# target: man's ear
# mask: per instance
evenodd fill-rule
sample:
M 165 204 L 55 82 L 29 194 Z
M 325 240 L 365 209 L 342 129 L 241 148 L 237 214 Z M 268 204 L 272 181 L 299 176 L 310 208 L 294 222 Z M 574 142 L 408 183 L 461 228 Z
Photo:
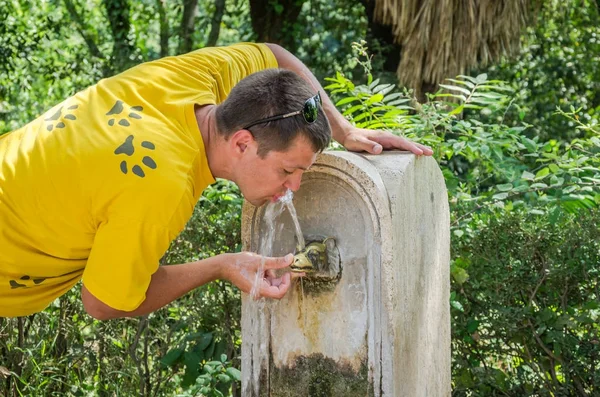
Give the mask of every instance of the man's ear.
M 228 143 L 232 152 L 238 155 L 242 155 L 250 148 L 257 144 L 251 132 L 245 129 L 241 129 L 234 133 L 229 139 Z

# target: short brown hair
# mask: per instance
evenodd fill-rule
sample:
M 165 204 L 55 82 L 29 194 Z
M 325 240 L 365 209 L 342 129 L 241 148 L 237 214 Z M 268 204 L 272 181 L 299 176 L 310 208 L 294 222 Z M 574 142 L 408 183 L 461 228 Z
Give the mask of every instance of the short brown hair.
M 281 69 L 267 69 L 248 76 L 240 81 L 231 91 L 226 100 L 217 107 L 216 114 L 217 130 L 227 139 L 237 131 L 254 122 L 264 118 L 296 111 L 302 109 L 306 100 L 316 94 L 311 88 L 308 83 L 292 71 Z M 320 105 L 316 122 L 310 124 L 305 121 L 302 114 L 287 118 L 258 124 L 249 128 L 258 144 L 258 155 L 264 158 L 270 150 L 285 151 L 300 133 L 309 139 L 315 152 L 321 152 L 328 146 L 331 138 L 331 129 L 328 121 Z

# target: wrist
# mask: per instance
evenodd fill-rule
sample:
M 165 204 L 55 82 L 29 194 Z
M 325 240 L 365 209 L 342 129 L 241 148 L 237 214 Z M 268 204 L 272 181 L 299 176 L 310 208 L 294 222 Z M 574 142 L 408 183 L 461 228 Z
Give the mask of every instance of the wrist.
M 343 145 L 347 135 L 353 126 L 345 117 L 338 112 L 326 111 L 331 128 L 332 132 L 332 138 L 339 143 Z
M 221 254 L 211 258 L 215 260 L 214 267 L 216 274 L 215 279 L 230 280 L 230 268 L 233 261 L 232 255 L 235 255 L 230 253 L 224 253 L 226 254 Z

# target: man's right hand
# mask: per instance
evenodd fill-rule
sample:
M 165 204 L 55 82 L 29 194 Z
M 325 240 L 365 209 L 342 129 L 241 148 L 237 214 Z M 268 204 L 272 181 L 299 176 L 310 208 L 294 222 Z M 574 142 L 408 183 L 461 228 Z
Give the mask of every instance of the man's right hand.
M 275 270 L 287 267 L 293 262 L 293 255 L 289 254 L 284 257 L 265 257 L 254 253 L 246 252 L 232 254 L 225 254 L 222 277 L 235 285 L 242 291 L 251 294 L 256 279 L 258 279 L 254 298 L 266 297 L 269 298 L 281 299 L 287 292 L 291 284 L 292 275 L 289 271 L 280 277 L 276 277 Z M 294 275 L 294 277 L 303 275 L 302 274 Z

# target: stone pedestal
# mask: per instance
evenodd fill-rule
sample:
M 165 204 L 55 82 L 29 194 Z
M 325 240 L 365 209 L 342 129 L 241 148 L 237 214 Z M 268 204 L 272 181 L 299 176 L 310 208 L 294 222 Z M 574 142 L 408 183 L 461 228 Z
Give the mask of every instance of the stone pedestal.
M 309 277 L 294 286 L 282 300 L 254 302 L 244 295 L 242 311 L 242 396 L 389 396 L 393 397 L 450 396 L 449 243 L 449 213 L 444 180 L 435 160 L 402 152 L 389 152 L 376 156 L 366 156 L 345 152 L 327 152 L 320 155 L 311 169 L 304 176 L 300 190 L 295 194 L 294 203 L 304 236 L 334 237 L 339 253 L 340 277 L 328 283 L 312 283 Z M 245 203 L 243 211 L 242 241 L 245 249 L 267 255 L 278 256 L 294 251 L 294 228 L 287 210 L 277 220 L 283 225 L 272 244 L 261 241 L 265 234 L 264 207 L 257 208 Z

